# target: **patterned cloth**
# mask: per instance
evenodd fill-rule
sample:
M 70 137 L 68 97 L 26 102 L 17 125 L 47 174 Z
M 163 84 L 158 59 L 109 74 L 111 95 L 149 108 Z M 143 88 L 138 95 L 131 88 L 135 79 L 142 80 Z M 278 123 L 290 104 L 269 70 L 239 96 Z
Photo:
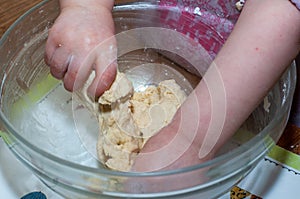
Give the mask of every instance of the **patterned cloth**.
M 236 0 L 166 0 L 161 0 L 159 5 L 163 8 L 171 8 L 169 9 L 164 9 L 164 13 L 161 17 L 165 19 L 164 23 L 167 24 L 169 29 L 175 29 L 179 32 L 190 35 L 189 37 L 199 42 L 211 56 L 213 59 L 231 32 L 238 17 L 240 13 L 235 7 Z M 176 13 L 173 12 L 176 10 Z
M 226 40 L 233 29 L 234 25 L 237 20 L 239 16 L 240 12 L 246 0 L 160 0 L 159 5 L 163 7 L 170 8 L 173 12 L 175 8 L 179 14 L 175 14 L 165 9 L 164 14 L 164 18 L 167 20 L 164 23 L 168 24 L 169 28 L 174 29 L 184 34 L 188 34 L 193 39 L 197 40 L 213 58 L 214 58 L 217 53 L 220 49 L 224 41 Z M 300 5 L 300 0 L 289 0 L 293 2 L 298 9 Z

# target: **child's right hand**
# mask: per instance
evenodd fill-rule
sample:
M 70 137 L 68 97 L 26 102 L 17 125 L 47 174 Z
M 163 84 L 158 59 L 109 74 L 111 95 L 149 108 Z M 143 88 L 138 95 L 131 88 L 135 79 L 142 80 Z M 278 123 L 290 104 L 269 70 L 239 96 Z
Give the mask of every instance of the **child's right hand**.
M 49 65 L 51 74 L 58 79 L 62 79 L 64 83 L 64 87 L 69 91 L 73 91 L 82 86 L 90 74 L 92 70 L 95 70 L 96 76 L 88 91 L 91 96 L 100 96 L 104 91 L 108 89 L 115 78 L 116 72 L 116 66 L 115 62 L 116 58 L 116 50 L 114 36 L 114 23 L 113 23 L 111 11 L 113 4 L 113 0 L 96 1 L 94 0 L 76 1 L 60 0 L 61 11 L 53 26 L 49 31 L 49 35 L 46 44 L 45 62 Z M 97 46 L 97 53 L 90 57 L 92 51 Z M 110 38 L 110 42 L 103 45 L 100 43 Z

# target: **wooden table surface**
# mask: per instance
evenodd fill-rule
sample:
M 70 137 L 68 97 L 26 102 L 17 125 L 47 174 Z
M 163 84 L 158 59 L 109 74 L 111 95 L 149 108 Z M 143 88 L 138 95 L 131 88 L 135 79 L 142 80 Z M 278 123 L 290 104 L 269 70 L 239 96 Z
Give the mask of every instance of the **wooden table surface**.
M 41 2 L 43 0 L 0 0 L 0 38 L 3 34 L 14 21 L 29 9 L 35 5 Z M 300 154 L 300 128 L 292 124 L 288 124 L 288 125 L 284 133 L 278 143 L 280 146 L 297 154 Z M 127 0 L 118 0 L 117 3 Z
M 42 1 L 43 0 L 0 0 L 0 38 L 3 34 L 12 23 L 19 17 L 23 14 L 29 9 L 35 5 Z

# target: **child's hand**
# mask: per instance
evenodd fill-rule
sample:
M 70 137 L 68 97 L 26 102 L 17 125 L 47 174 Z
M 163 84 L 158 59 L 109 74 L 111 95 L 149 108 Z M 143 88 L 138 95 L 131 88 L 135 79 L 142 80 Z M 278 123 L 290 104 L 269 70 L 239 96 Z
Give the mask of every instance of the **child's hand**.
M 200 147 L 204 139 L 205 133 L 208 126 L 207 118 L 205 115 L 209 116 L 204 109 L 210 106 L 201 107 L 201 100 L 203 100 L 192 94 L 187 99 L 175 115 L 172 122 L 155 135 L 149 139 L 143 148 L 137 156 L 133 165 L 132 171 L 139 172 L 147 172 L 173 170 L 180 169 L 201 163 L 213 157 L 216 149 L 213 149 L 203 157 L 199 157 Z M 207 167 L 189 172 L 183 172 L 180 174 L 164 176 L 160 176 L 149 178 L 136 178 L 133 180 L 128 180 L 126 183 L 126 189 L 132 192 L 140 192 L 144 193 L 174 190 L 179 190 L 185 187 L 190 187 L 198 185 L 202 183 L 207 179 L 206 172 Z M 203 108 L 200 115 L 199 108 Z M 201 114 L 204 117 L 200 117 Z
M 210 122 L 214 122 L 217 124 L 218 120 L 211 121 L 211 110 L 209 97 L 209 93 L 205 86 L 205 83 L 201 82 L 194 92 L 191 93 L 176 113 L 171 123 L 149 139 L 141 151 L 136 158 L 132 170 L 140 172 L 149 172 L 182 168 L 203 162 L 213 157 L 216 147 L 211 149 L 205 154 L 200 156 L 200 151 L 203 140 L 209 129 Z M 212 136 L 218 139 L 217 133 L 214 133 Z M 201 94 L 197 93 L 201 89 Z
M 95 5 L 86 5 L 83 3 L 69 5 L 61 1 L 61 13 L 50 30 L 48 39 L 46 45 L 45 61 L 50 67 L 51 74 L 55 77 L 63 80 L 65 88 L 70 91 L 75 90 L 82 86 L 92 70 L 95 70 L 96 76 L 89 89 L 89 94 L 92 96 L 100 96 L 103 92 L 109 88 L 115 77 L 116 73 L 116 65 L 114 61 L 116 60 L 116 51 L 114 37 L 114 24 L 112 18 L 110 6 L 104 6 L 99 3 Z M 102 42 L 110 38 L 109 46 L 107 41 L 105 45 L 98 45 Z M 96 54 L 90 55 L 92 51 L 96 46 L 97 48 Z

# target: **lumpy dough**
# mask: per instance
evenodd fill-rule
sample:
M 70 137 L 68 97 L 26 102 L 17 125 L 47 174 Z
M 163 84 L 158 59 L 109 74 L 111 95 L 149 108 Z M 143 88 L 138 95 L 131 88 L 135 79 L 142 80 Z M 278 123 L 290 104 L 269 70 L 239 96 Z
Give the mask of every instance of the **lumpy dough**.
M 124 73 L 118 73 L 116 79 L 109 90 L 106 91 L 99 99 L 99 103 L 100 109 L 98 117 L 99 121 L 99 135 L 97 145 L 97 151 L 99 160 L 109 168 L 112 169 L 122 171 L 128 171 L 130 170 L 136 156 L 150 137 L 152 136 L 162 128 L 168 124 L 169 124 L 177 110 L 186 98 L 186 94 L 173 79 L 160 82 L 158 86 L 148 86 L 144 92 L 134 92 L 132 84 L 126 77 Z

